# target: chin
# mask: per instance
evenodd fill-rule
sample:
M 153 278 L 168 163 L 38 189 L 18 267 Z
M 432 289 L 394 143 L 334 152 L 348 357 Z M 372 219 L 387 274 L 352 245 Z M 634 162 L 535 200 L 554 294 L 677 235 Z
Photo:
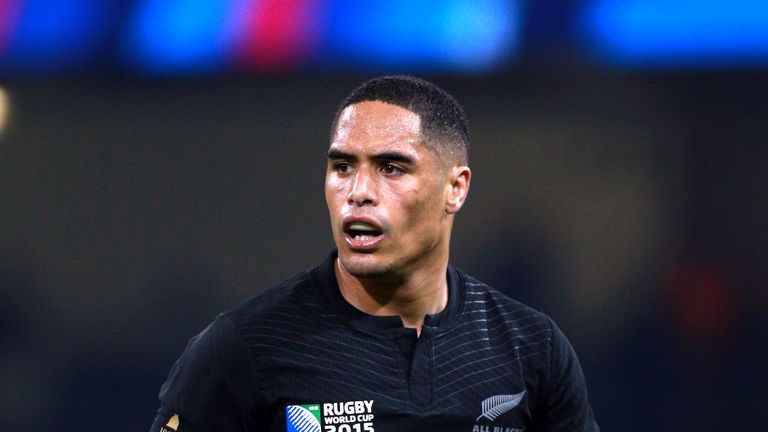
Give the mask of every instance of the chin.
M 371 255 L 369 254 L 364 255 L 360 254 L 351 254 L 354 256 L 344 256 L 339 253 L 339 259 L 342 266 L 349 274 L 358 278 L 374 278 L 386 276 L 390 273 L 390 268 Z

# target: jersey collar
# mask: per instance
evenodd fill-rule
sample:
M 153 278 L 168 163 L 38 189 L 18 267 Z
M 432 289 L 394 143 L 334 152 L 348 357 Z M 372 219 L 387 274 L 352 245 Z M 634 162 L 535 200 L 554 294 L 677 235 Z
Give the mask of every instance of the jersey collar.
M 320 289 L 323 298 L 333 314 L 337 315 L 347 324 L 362 331 L 399 334 L 409 330 L 404 327 L 399 316 L 373 316 L 359 310 L 347 302 L 343 297 L 340 292 L 334 270 L 334 263 L 338 253 L 334 249 L 329 256 L 317 267 L 313 270 L 312 275 Z M 459 314 L 463 300 L 462 279 L 459 271 L 449 265 L 447 272 L 447 280 L 449 292 L 448 302 L 444 310 L 438 313 L 425 316 L 424 326 L 439 330 L 449 324 L 455 316 Z

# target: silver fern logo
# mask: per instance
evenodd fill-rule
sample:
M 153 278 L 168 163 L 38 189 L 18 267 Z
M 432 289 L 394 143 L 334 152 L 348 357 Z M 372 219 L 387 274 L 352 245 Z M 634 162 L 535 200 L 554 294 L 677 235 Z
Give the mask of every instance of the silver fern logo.
M 482 403 L 482 414 L 475 420 L 478 421 L 483 418 L 493 421 L 499 416 L 513 409 L 519 405 L 526 392 L 525 390 L 520 393 L 511 395 L 496 395 L 485 399 Z

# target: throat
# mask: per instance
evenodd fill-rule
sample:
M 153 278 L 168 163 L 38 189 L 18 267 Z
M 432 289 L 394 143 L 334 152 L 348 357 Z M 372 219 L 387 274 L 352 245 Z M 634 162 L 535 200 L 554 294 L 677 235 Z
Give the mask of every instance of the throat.
M 380 278 L 358 278 L 346 271 L 338 258 L 334 267 L 341 295 L 350 304 L 357 309 L 367 314 L 375 316 L 399 316 L 405 328 L 414 328 L 419 336 L 427 315 L 436 314 L 444 310 L 448 302 L 448 286 L 446 276 L 446 269 L 439 273 L 442 277 L 423 278 L 393 281 Z

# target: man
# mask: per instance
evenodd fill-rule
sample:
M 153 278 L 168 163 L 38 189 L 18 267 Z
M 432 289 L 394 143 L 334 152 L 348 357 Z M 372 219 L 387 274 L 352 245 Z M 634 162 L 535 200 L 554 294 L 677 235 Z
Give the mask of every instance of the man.
M 432 84 L 414 77 L 383 77 L 363 83 L 342 103 L 333 122 L 326 175 L 325 192 L 336 250 L 321 264 L 217 317 L 207 329 L 191 340 L 160 391 L 161 407 L 150 431 L 311 431 L 316 432 L 455 431 L 459 432 L 596 431 L 581 369 L 571 346 L 551 320 L 448 265 L 450 236 L 454 217 L 466 200 L 472 174 L 467 165 L 468 131 L 462 108 L 452 97 Z

